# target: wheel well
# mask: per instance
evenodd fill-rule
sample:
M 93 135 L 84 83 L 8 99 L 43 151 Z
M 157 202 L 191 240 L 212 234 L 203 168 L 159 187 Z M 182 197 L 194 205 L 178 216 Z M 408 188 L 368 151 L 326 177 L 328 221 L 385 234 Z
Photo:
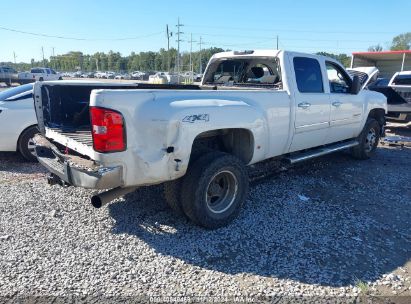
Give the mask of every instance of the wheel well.
M 193 143 L 191 155 L 192 155 L 198 151 L 204 149 L 215 150 L 225 152 L 233 155 L 237 157 L 241 160 L 246 164 L 250 162 L 253 156 L 254 150 L 254 139 L 253 135 L 250 130 L 244 129 L 219 129 L 205 132 L 198 135 L 195 139 Z
M 19 143 L 23 134 L 29 129 L 35 127 L 37 127 L 37 125 L 32 125 L 27 127 L 20 133 L 20 134 L 17 141 L 16 146 L 16 151 L 19 151 Z
M 380 108 L 376 108 L 378 109 L 372 109 L 369 113 L 368 117 L 376 119 L 380 125 L 380 126 L 384 126 L 385 124 L 385 110 Z

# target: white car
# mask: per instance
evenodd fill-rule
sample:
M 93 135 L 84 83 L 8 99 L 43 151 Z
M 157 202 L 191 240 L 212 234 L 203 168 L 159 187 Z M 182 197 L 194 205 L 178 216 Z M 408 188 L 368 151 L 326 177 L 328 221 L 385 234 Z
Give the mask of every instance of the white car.
M 107 71 L 106 74 L 106 78 L 109 79 L 114 79 L 116 75 L 116 73 L 112 71 Z
M 130 75 L 126 74 L 119 74 L 115 76 L 114 79 L 121 80 L 129 80 L 131 79 Z
M 147 75 L 146 73 L 138 71 L 135 71 L 131 73 L 131 79 L 136 80 L 143 80 Z
M 178 75 L 173 74 L 166 72 L 157 72 L 156 74 L 152 75 L 149 76 L 149 83 L 158 84 L 177 84 L 178 82 Z
M 0 92 L 0 151 L 17 151 L 21 153 L 24 158 L 30 161 L 35 161 L 33 137 L 38 132 L 37 123 L 37 119 L 35 113 L 33 99 L 33 84 L 26 84 Z

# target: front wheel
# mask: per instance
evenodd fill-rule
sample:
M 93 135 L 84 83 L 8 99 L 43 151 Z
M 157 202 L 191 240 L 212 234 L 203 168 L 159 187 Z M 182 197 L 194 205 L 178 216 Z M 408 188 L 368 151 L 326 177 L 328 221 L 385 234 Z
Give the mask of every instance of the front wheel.
M 232 155 L 220 152 L 210 152 L 197 159 L 188 169 L 187 173 L 183 180 L 181 197 L 183 212 L 195 223 L 209 229 L 215 229 L 226 225 L 236 218 L 246 200 L 248 191 L 249 181 L 247 172 L 245 166 L 242 161 Z
M 37 158 L 35 152 L 35 145 L 33 139 L 33 138 L 39 131 L 37 127 L 36 126 L 32 126 L 24 131 L 23 132 L 20 136 L 18 143 L 18 150 L 25 159 L 32 162 L 37 161 Z
M 381 131 L 381 126 L 376 120 L 371 118 L 372 119 L 368 119 L 359 137 L 358 136 L 359 145 L 352 148 L 351 153 L 354 158 L 363 160 L 371 157 L 374 153 L 378 145 L 380 137 Z

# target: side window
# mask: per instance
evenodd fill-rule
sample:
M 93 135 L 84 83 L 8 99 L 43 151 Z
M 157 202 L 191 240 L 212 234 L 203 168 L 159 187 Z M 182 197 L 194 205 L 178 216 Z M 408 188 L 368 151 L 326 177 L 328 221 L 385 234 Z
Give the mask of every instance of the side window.
M 324 92 L 323 87 L 323 83 L 320 66 L 319 62 L 315 59 L 304 57 L 294 57 L 293 61 L 294 65 L 295 75 L 299 92 L 304 93 L 320 93 Z
M 333 93 L 342 93 L 344 94 L 349 93 L 350 85 L 350 80 L 349 80 L 347 75 L 344 73 L 340 67 L 336 65 L 329 62 L 326 62 L 326 66 L 329 84 L 330 86 L 330 92 Z

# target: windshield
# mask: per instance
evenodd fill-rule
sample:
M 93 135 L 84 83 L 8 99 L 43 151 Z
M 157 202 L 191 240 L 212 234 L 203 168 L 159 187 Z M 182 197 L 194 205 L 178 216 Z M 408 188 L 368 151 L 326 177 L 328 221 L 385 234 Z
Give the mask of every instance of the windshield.
M 411 85 L 411 74 L 409 75 L 400 75 L 396 76 L 392 83 L 394 85 Z
M 215 62 L 210 67 L 206 75 L 205 84 L 221 85 L 225 85 L 229 86 L 234 85 L 257 86 L 281 86 L 281 73 L 277 58 L 251 58 L 249 59 L 227 59 Z
M 31 91 L 33 88 L 33 84 L 27 84 L 19 86 L 18 86 L 14 88 L 8 89 L 4 91 L 0 92 L 0 101 L 3 101 L 11 97 L 18 95 L 22 93 Z

